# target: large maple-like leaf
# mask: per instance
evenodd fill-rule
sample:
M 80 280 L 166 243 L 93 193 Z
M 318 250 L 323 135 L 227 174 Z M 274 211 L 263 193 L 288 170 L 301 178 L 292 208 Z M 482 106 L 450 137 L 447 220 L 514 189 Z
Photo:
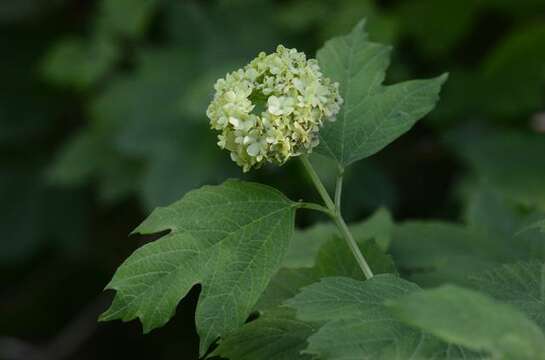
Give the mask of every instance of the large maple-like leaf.
M 139 249 L 122 264 L 106 288 L 118 291 L 110 309 L 101 316 L 102 320 L 121 319 L 127 321 L 140 317 L 145 333 L 163 325 L 173 316 L 178 303 L 194 285 L 201 284 L 202 288 L 196 313 L 197 330 L 201 338 L 200 351 L 202 356 L 211 344 L 220 336 L 233 331 L 243 324 L 272 277 L 282 263 L 293 232 L 296 205 L 275 189 L 259 184 L 236 181 L 228 181 L 219 186 L 207 186 L 189 193 L 179 201 L 167 207 L 157 209 L 134 231 L 143 234 L 151 234 L 171 230 L 166 236 Z

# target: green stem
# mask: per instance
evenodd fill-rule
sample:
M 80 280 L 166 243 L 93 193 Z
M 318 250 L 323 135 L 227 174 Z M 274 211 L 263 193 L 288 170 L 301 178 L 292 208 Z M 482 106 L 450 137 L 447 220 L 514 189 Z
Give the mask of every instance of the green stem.
M 308 159 L 305 155 L 301 155 L 301 160 L 305 169 L 310 177 L 317 190 L 324 201 L 328 209 L 335 212 L 335 205 L 328 192 Z
M 298 208 L 301 208 L 314 210 L 322 212 L 330 216 L 332 216 L 333 215 L 329 209 L 321 205 L 313 203 L 303 202 L 298 202 L 297 205 Z
M 358 264 L 362 270 L 367 280 L 374 276 L 372 271 L 365 258 L 360 250 L 347 225 L 342 217 L 337 213 L 333 219 L 342 234 L 354 256 Z
M 342 173 L 339 173 L 337 177 L 336 187 L 335 194 L 335 204 L 337 211 L 340 216 L 341 210 L 342 193 L 343 185 L 343 177 Z
M 340 207 L 340 203 L 342 192 L 342 172 L 339 172 L 335 195 L 335 204 L 307 157 L 304 155 L 300 157 L 305 169 L 310 177 L 313 183 L 326 205 L 328 210 L 327 214 L 332 218 L 353 254 L 357 262 L 367 279 L 373 278 L 373 273 L 358 246 L 341 214 Z M 324 207 L 319 205 L 311 204 L 315 210 L 317 205 L 321 208 L 323 208 L 319 211 L 323 211 Z M 312 208 L 308 206 L 301 206 L 303 207 Z M 304 205 L 308 203 L 300 203 Z

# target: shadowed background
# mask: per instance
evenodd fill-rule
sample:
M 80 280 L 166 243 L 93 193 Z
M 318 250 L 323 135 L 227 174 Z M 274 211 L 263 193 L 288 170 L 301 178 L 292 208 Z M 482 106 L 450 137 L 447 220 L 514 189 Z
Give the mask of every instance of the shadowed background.
M 345 212 L 349 221 L 364 218 L 380 205 L 389 208 L 397 221 L 411 218 L 460 219 L 468 194 L 480 185 L 498 192 L 521 210 L 530 206 L 545 210 L 545 3 L 541 0 L 386 0 L 107 0 L 87 1 L 5 0 L 0 2 L 0 201 L 0 359 L 103 359 L 118 358 L 197 359 L 198 342 L 193 319 L 198 287 L 181 303 L 174 319 L 165 327 L 143 337 L 138 322 L 96 324 L 96 316 L 106 308 L 112 294 L 100 294 L 116 268 L 135 249 L 149 239 L 127 235 L 156 206 L 167 205 L 198 185 L 218 183 L 229 177 L 241 177 L 277 186 L 294 200 L 316 198 L 296 160 L 281 168 L 269 166 L 244 176 L 217 145 L 204 114 L 216 79 L 248 62 L 261 51 L 272 52 L 278 43 L 304 51 L 310 56 L 329 38 L 346 33 L 360 18 L 366 18 L 371 40 L 395 45 L 387 82 L 451 72 L 437 109 L 406 135 L 378 155 L 361 162 L 347 173 Z M 297 218 L 301 227 L 321 220 L 306 212 Z

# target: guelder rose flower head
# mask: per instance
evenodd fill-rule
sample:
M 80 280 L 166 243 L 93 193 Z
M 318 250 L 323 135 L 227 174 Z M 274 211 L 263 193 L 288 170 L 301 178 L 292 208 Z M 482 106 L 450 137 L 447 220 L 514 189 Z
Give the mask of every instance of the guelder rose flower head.
M 282 164 L 291 157 L 311 152 L 318 143 L 318 133 L 325 120 L 334 121 L 342 103 L 338 84 L 323 76 L 316 60 L 306 58 L 305 54 L 293 49 L 288 49 L 280 45 L 274 53 L 268 55 L 262 52 L 244 68 L 230 73 L 223 79 L 219 79 L 215 85 L 215 96 L 208 108 L 207 113 L 212 128 L 219 131 L 218 146 L 231 151 L 231 158 L 246 172 L 267 162 Z

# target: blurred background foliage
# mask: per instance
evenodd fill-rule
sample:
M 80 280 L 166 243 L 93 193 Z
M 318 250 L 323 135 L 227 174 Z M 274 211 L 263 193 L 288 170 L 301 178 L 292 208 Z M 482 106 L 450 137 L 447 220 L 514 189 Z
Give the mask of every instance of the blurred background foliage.
M 372 40 L 395 45 L 388 81 L 433 76 L 447 70 L 451 74 L 437 109 L 411 132 L 384 151 L 349 170 L 346 187 L 345 213 L 350 220 L 360 220 L 380 206 L 388 208 L 397 222 L 409 219 L 437 219 L 429 223 L 408 222 L 398 226 L 399 236 L 425 239 L 419 253 L 431 262 L 442 259 L 425 245 L 428 226 L 451 237 L 470 230 L 488 216 L 488 232 L 545 210 L 545 3 L 541 0 L 231 0 L 20 0 L 0 2 L 1 92 L 0 100 L 0 192 L 4 205 L 0 207 L 0 358 L 88 359 L 126 357 L 196 359 L 197 344 L 193 321 L 196 292 L 180 306 L 175 322 L 148 336 L 141 338 L 139 324 L 95 324 L 95 316 L 104 306 L 99 293 L 119 263 L 146 239 L 128 238 L 127 234 L 152 208 L 170 203 L 194 187 L 243 175 L 216 146 L 204 114 L 217 78 L 247 62 L 261 51 L 272 51 L 278 43 L 314 54 L 325 40 L 344 33 L 365 16 Z M 293 199 L 315 197 L 296 161 L 281 168 L 267 167 L 243 177 L 279 187 Z M 394 258 L 410 268 L 411 249 L 393 248 Z M 306 213 L 297 221 L 304 227 L 320 219 Z M 432 274 L 420 280 L 423 285 L 433 283 L 446 274 Z M 315 164 L 327 175 L 328 163 L 316 157 Z M 464 260 L 462 243 L 459 257 L 450 257 L 454 267 Z M 440 221 L 459 221 L 459 226 Z

